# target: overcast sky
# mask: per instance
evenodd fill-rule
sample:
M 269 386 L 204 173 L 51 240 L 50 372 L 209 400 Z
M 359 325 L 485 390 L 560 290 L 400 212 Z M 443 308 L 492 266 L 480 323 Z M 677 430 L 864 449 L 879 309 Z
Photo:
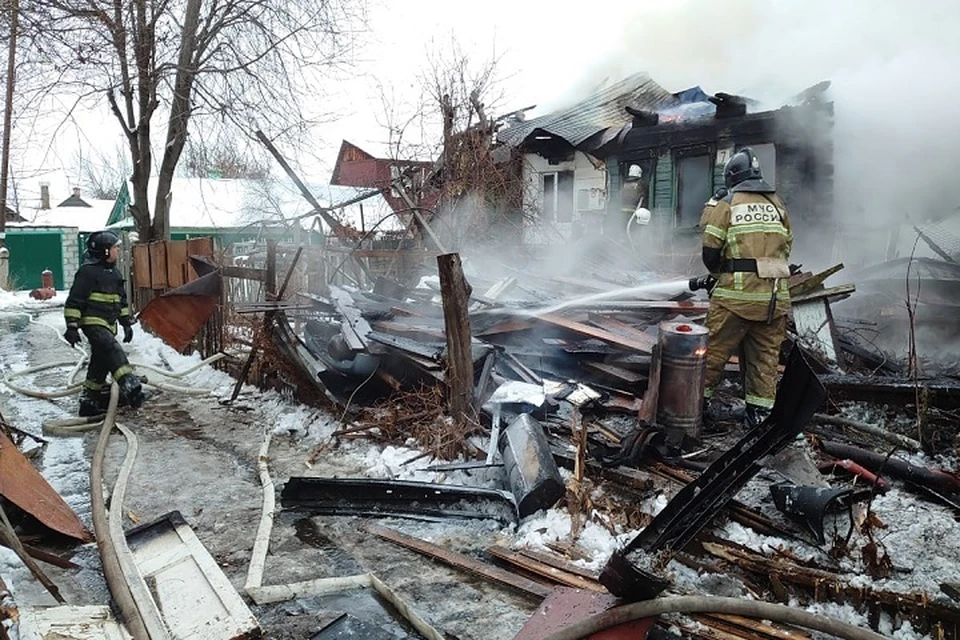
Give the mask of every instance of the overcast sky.
M 358 56 L 354 79 L 341 87 L 351 96 L 344 104 L 342 119 L 322 130 L 324 141 L 337 146 L 341 137 L 372 148 L 384 140 L 385 131 L 378 122 L 382 117 L 380 86 L 384 86 L 398 102 L 415 100 L 419 89 L 418 76 L 428 71 L 430 55 L 446 55 L 453 39 L 479 66 L 498 58 L 499 86 L 507 97 L 500 106 L 507 111 L 535 104 L 540 112 L 565 99 L 576 85 L 583 82 L 589 65 L 609 55 L 612 45 L 603 32 L 607 28 L 619 33 L 622 25 L 610 16 L 637 14 L 640 5 L 656 5 L 651 2 L 624 3 L 611 0 L 597 0 L 590 3 L 590 13 L 600 17 L 584 22 L 584 5 L 562 9 L 560 3 L 537 0 L 493 0 L 472 4 L 436 0 L 406 0 L 399 2 L 372 0 L 367 42 Z M 601 78 L 590 78 L 592 84 L 599 84 Z
M 346 74 L 324 83 L 321 110 L 334 112 L 337 120 L 317 130 L 320 136 L 315 156 L 322 168 L 331 171 L 341 139 L 348 139 L 375 152 L 387 135 L 382 127 L 381 86 L 385 87 L 397 103 L 415 103 L 419 90 L 418 77 L 429 68 L 428 55 L 449 50 L 451 39 L 479 65 L 498 57 L 502 92 L 510 97 L 501 105 L 508 110 L 536 104 L 543 110 L 565 99 L 573 87 L 588 75 L 588 64 L 608 55 L 610 39 L 604 31 L 619 32 L 623 25 L 611 17 L 625 12 L 624 3 L 610 0 L 596 0 L 590 3 L 590 12 L 602 17 L 593 22 L 583 22 L 583 6 L 561 10 L 558 3 L 541 0 L 491 0 L 473 4 L 435 0 L 369 0 L 369 32 L 359 34 L 355 62 Z M 46 164 L 67 167 L 74 162 L 77 147 L 91 158 L 91 148 L 106 142 L 114 147 L 124 144 L 116 122 L 104 106 L 94 115 L 75 114 L 82 126 L 61 128 L 57 144 L 50 149 L 36 143 L 31 150 Z M 636 14 L 641 6 L 660 4 L 642 1 L 631 3 L 629 13 Z M 600 79 L 591 76 L 586 81 L 593 87 Z M 59 106 L 64 110 L 71 105 L 66 100 Z

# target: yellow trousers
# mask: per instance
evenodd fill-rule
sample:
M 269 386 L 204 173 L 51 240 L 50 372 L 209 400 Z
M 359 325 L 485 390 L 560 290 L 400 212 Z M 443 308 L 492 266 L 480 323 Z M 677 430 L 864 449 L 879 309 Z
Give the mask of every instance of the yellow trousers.
M 740 366 L 745 369 L 745 400 L 748 404 L 768 409 L 773 407 L 777 386 L 777 369 L 781 344 L 786 336 L 787 316 L 782 314 L 771 322 L 746 320 L 718 304 L 711 304 L 706 319 L 706 325 L 709 331 L 706 364 L 705 397 L 710 398 L 722 378 L 725 366 L 731 356 L 737 353 L 742 344 L 746 362 L 741 361 Z

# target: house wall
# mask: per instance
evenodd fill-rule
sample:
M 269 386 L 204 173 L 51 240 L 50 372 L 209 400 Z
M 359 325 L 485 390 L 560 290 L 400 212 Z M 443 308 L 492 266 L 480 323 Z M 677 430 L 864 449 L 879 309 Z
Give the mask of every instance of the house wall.
M 833 166 L 832 161 L 832 107 L 828 104 L 792 108 L 702 123 L 651 126 L 632 130 L 614 156 L 618 173 L 622 178 L 632 162 L 653 162 L 653 183 L 650 187 L 652 219 L 646 233 L 656 239 L 649 244 L 662 260 L 677 257 L 681 260 L 692 253 L 699 255 L 698 205 L 693 206 L 693 200 L 703 197 L 704 201 L 723 184 L 723 166 L 734 150 L 743 146 L 755 147 L 762 162 L 765 175 L 774 180 L 777 191 L 790 210 L 795 236 L 820 236 L 813 229 L 829 228 L 832 223 Z M 700 185 L 691 191 L 684 188 L 681 172 L 683 159 L 706 154 L 710 164 Z M 687 193 L 689 203 L 685 218 L 679 214 L 682 193 Z
M 524 245 L 552 244 L 576 238 L 585 233 L 600 233 L 606 213 L 607 203 L 607 172 L 605 164 L 599 160 L 592 160 L 585 154 L 576 150 L 568 161 L 552 162 L 537 154 L 525 153 L 523 167 L 525 220 L 524 229 Z M 557 194 L 556 207 L 545 206 L 544 187 L 545 175 L 559 174 L 563 172 L 573 172 L 573 177 L 571 193 L 561 199 L 559 188 L 555 187 Z M 569 207 L 569 220 L 562 214 L 564 206 Z M 555 184 L 548 177 L 547 184 Z

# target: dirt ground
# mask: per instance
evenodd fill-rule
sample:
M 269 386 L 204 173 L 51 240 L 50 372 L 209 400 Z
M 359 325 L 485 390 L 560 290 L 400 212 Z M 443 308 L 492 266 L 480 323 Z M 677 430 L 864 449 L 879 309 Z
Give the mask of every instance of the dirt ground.
M 241 594 L 260 517 L 262 495 L 256 462 L 265 429 L 273 429 L 283 416 L 255 390 L 249 389 L 230 407 L 211 396 L 193 397 L 162 390 L 138 411 L 122 409 L 117 421 L 134 431 L 140 448 L 124 500 L 125 528 L 148 522 L 178 510 Z M 375 574 L 437 629 L 450 638 L 512 638 L 538 605 L 537 600 L 502 589 L 360 531 L 361 518 L 308 516 L 280 512 L 275 519 L 263 580 L 265 585 L 368 572 Z M 331 597 L 301 599 L 265 606 L 250 605 L 267 638 L 308 638 L 344 611 L 390 630 L 397 637 L 420 637 L 366 589 Z M 65 438 L 51 436 L 41 464 L 46 474 L 56 473 L 55 486 L 90 527 L 88 467 L 98 438 L 96 431 Z M 313 444 L 302 429 L 287 436 L 273 436 L 269 465 L 278 495 L 287 477 L 302 475 L 350 477 L 361 472 L 335 449 L 326 453 L 310 467 L 306 462 Z M 48 327 L 9 319 L 0 339 L 4 371 L 70 357 L 71 352 Z M 395 519 L 377 522 L 475 556 L 491 544 L 502 543 L 503 529 L 495 523 L 446 521 L 438 524 Z M 66 570 L 42 565 L 70 604 L 105 604 L 109 599 L 94 544 L 76 547 L 71 558 L 81 568 Z M 0 397 L 0 407 L 10 423 L 36 434 L 42 420 L 61 419 L 76 408 L 76 397 L 53 401 L 16 398 L 8 391 Z M 7 582 L 12 582 L 20 606 L 55 603 L 42 587 L 21 569 L 0 567 Z M 116 433 L 111 438 L 105 462 L 105 485 L 111 487 L 126 450 L 125 438 Z M 54 384 L 53 375 L 64 376 L 63 368 L 34 380 L 35 385 Z M 312 412 L 304 421 L 333 423 L 331 416 Z

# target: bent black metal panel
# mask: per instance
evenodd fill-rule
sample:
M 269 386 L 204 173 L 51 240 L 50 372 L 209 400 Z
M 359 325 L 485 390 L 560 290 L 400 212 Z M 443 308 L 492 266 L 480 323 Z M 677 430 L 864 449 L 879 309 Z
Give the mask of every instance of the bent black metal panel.
M 798 435 L 826 399 L 826 390 L 809 365 L 799 348 L 794 348 L 783 376 L 771 415 L 765 422 L 749 432 L 735 445 L 716 460 L 694 481 L 681 490 L 640 534 L 614 556 L 623 556 L 634 550 L 642 552 L 640 556 L 665 551 L 672 552 L 681 550 L 736 494 L 761 468 L 759 460 L 778 452 Z M 633 577 L 623 571 L 623 558 L 612 557 L 599 580 L 615 595 L 637 599 L 650 597 L 649 573 L 639 569 Z
M 472 487 L 394 480 L 308 477 L 291 477 L 281 491 L 281 505 L 286 510 L 302 511 L 317 514 L 395 516 L 434 520 L 451 518 L 492 519 L 508 524 L 518 522 L 517 508 L 512 496 L 506 492 Z

